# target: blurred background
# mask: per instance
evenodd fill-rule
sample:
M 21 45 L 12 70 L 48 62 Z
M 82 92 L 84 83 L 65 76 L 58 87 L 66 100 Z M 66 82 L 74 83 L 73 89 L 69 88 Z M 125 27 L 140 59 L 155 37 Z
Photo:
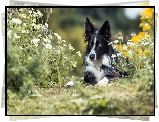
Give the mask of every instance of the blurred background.
M 123 38 L 125 42 L 130 39 L 131 39 L 131 34 L 139 34 L 137 33 L 141 31 L 141 28 L 139 28 L 140 18 L 140 12 L 145 9 L 143 8 L 124 8 L 126 7 L 122 6 L 127 4 L 123 4 L 120 8 L 119 7 L 115 8 L 105 8 L 107 7 L 99 8 L 55 8 L 55 11 L 51 14 L 50 15 L 48 21 L 49 29 L 51 29 L 54 33 L 58 33 L 62 38 L 62 39 L 66 40 L 68 44 L 71 43 L 71 44 L 75 49 L 74 53 L 78 51 L 80 51 L 82 55 L 83 54 L 85 50 L 86 44 L 84 41 L 84 35 L 83 37 L 84 31 L 84 24 L 86 17 L 89 17 L 94 26 L 100 29 L 105 20 L 108 20 L 110 24 L 111 30 L 112 35 L 114 40 L 118 39 L 118 37 L 123 37 Z M 70 75 L 75 75 L 82 76 L 83 74 L 82 75 L 84 68 L 82 65 L 83 61 L 83 57 L 77 59 L 77 65 L 75 69 Z M 43 14 L 43 23 L 47 22 L 46 21 L 47 15 L 44 8 L 35 8 L 40 10 Z

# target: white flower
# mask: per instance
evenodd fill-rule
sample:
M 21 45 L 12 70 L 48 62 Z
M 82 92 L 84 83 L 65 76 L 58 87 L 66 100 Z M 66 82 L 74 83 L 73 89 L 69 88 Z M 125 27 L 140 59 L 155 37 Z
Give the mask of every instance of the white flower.
M 36 26 L 36 24 L 34 23 L 32 23 L 31 26 Z
M 123 39 L 123 37 L 118 37 L 119 39 Z
M 22 28 L 21 33 L 25 33 L 27 32 L 23 29 Z
M 63 47 L 59 47 L 60 51 L 63 51 L 65 49 Z
M 75 67 L 76 67 L 77 62 L 75 62 L 72 64 L 74 68 Z
M 32 10 L 27 11 L 31 14 L 32 12 Z
M 39 39 L 35 39 L 31 40 L 32 43 L 36 44 L 41 40 Z
M 61 52 L 62 51 L 59 50 L 55 51 L 55 53 L 60 54 Z
M 26 23 L 21 24 L 24 26 L 26 26 Z
M 23 11 L 24 8 L 20 8 L 19 11 Z
M 52 49 L 52 45 L 47 43 L 45 46 L 46 48 L 51 49 Z
M 128 42 L 127 41 L 127 45 L 132 46 L 136 43 Z
M 117 52 L 117 56 L 121 56 L 122 54 L 122 52 L 118 53 Z
M 49 43 L 50 43 L 52 42 L 48 39 L 43 38 L 43 41 Z
M 65 57 L 63 58 L 67 60 L 69 58 Z
M 81 54 L 79 50 L 78 52 L 76 52 L 77 55 L 81 57 Z
M 14 35 L 15 38 L 20 38 L 20 36 L 18 36 L 15 32 Z
M 111 57 L 113 58 L 116 57 L 115 53 L 114 55 L 113 53 Z
M 151 43 L 143 41 L 140 43 L 143 45 L 149 45 Z
M 70 45 L 72 44 L 67 45 L 69 46 L 69 50 L 73 50 L 71 51 L 76 50 Z
M 116 45 L 112 45 L 113 49 L 116 49 Z
M 16 23 L 17 24 L 21 24 L 23 22 L 21 20 L 16 18 L 12 18 L 12 22 Z
M 137 34 L 131 34 L 131 36 L 135 36 Z
M 53 38 L 51 34 L 47 36 L 50 38 L 51 40 Z
M 145 26 L 148 26 L 150 24 L 146 23 Z
M 46 22 L 45 24 L 46 28 L 48 28 L 48 24 Z
M 28 16 L 25 14 L 21 14 L 22 17 L 25 18 Z
M 33 11 L 33 15 L 34 17 L 38 16 L 37 13 Z
M 112 45 L 112 42 L 111 42 L 107 45 Z
M 35 26 L 36 29 L 40 29 L 42 26 L 42 24 L 39 24 Z
M 128 54 L 132 56 L 132 50 L 128 50 Z
M 56 33 L 53 34 L 60 40 L 62 39 L 61 36 L 60 36 Z
M 114 43 L 118 43 L 120 41 L 116 40 L 115 39 Z
M 59 44 L 61 44 L 63 42 L 60 40 L 56 42 Z
M 62 45 L 66 47 L 68 45 L 64 44 Z
M 66 42 L 66 40 L 62 40 L 62 42 Z
M 37 16 L 38 14 L 41 18 L 43 15 L 38 9 L 37 11 Z
M 153 70 L 150 70 L 150 73 L 153 73 Z

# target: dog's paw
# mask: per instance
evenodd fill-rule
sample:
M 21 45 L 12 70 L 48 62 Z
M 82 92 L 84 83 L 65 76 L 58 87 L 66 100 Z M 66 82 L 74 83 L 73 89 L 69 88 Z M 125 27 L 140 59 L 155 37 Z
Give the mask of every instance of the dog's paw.
M 109 80 L 105 77 L 96 84 L 101 85 L 106 85 L 110 82 L 108 82 Z

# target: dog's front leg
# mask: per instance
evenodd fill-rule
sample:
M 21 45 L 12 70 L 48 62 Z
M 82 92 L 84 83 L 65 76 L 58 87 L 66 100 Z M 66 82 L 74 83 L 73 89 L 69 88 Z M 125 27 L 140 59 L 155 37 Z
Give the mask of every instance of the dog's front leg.
M 84 81 L 89 84 L 93 85 L 97 84 L 98 81 L 97 80 L 93 73 L 89 71 L 85 71 L 84 74 Z
M 101 66 L 101 70 L 103 70 L 105 74 L 105 78 L 106 77 L 110 80 L 108 81 L 112 81 L 115 80 L 119 78 L 118 74 L 113 67 L 110 67 L 103 65 Z

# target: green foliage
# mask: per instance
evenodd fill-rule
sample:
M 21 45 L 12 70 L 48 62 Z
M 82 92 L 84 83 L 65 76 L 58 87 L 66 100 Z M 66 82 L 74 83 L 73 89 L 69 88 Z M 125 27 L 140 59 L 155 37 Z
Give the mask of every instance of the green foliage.
M 140 33 L 136 35 L 132 35 L 131 41 L 130 39 L 129 41 L 128 39 L 127 44 L 123 44 L 123 38 L 121 37 L 120 36 L 119 41 L 117 40 L 114 41 L 114 43 L 118 43 L 113 47 L 119 52 L 118 54 L 120 58 L 119 60 L 121 60 L 119 64 L 117 64 L 117 68 L 121 71 L 125 71 L 129 73 L 129 77 L 128 78 L 133 82 L 140 84 L 140 89 L 154 92 L 154 34 L 153 29 L 154 25 L 154 16 L 153 18 L 154 9 L 152 8 L 148 8 L 141 12 L 141 20 L 140 27 L 142 27 L 142 32 L 138 32 Z M 126 59 L 128 60 L 128 64 L 127 61 L 123 61 Z
M 8 89 L 10 89 L 14 91 L 21 91 L 22 94 L 27 93 L 28 90 L 32 88 L 33 84 L 34 80 L 35 81 L 34 77 L 31 76 L 33 75 L 31 75 L 26 67 L 22 65 L 21 61 L 19 60 L 22 53 L 21 49 L 20 49 L 16 46 L 12 46 L 12 44 L 11 44 L 14 39 L 12 40 L 13 39 L 8 39 L 7 44 L 8 48 L 7 49 L 7 85 Z
M 44 24 L 39 22 L 43 15 L 39 10 L 36 11 L 32 8 L 22 8 L 18 9 L 14 8 L 10 8 L 7 12 L 7 47 L 8 45 L 7 52 L 7 77 L 8 75 L 7 84 L 9 89 L 15 88 L 16 89 L 24 92 L 29 89 L 31 89 L 31 86 L 36 85 L 43 87 L 52 87 L 53 83 L 57 83 L 64 84 L 65 79 L 70 72 L 73 71 L 76 66 L 76 60 L 74 59 L 81 55 L 79 51 L 76 54 L 75 50 L 70 43 L 68 44 L 57 34 L 48 29 L 48 24 L 46 23 Z
M 104 98 L 96 98 L 98 99 L 94 99 L 89 101 L 87 106 L 85 110 L 83 112 L 84 115 L 107 115 L 105 114 L 109 115 L 113 115 L 117 114 L 118 108 L 116 108 L 111 104 L 110 100 L 109 102 Z

